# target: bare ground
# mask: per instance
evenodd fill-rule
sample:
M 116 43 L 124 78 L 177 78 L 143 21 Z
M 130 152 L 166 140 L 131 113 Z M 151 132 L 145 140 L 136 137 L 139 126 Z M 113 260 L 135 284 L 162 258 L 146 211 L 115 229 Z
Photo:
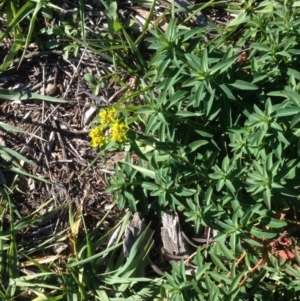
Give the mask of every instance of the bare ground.
M 99 152 L 90 146 L 88 134 L 92 120 L 100 109 L 98 99 L 108 99 L 116 93 L 117 87 L 107 87 L 103 93 L 102 98 L 92 98 L 81 92 L 90 90 L 83 79 L 84 74 L 93 71 L 89 65 L 89 58 L 87 53 L 81 57 L 81 63 L 61 60 L 59 53 L 45 52 L 25 59 L 20 68 L 1 75 L 3 88 L 31 90 L 37 93 L 44 93 L 55 84 L 56 89 L 50 93 L 55 97 L 69 100 L 67 104 L 60 104 L 37 101 L 3 101 L 0 105 L 0 121 L 7 124 L 12 125 L 29 133 L 33 133 L 44 140 L 38 139 L 27 134 L 8 132 L 1 132 L 1 143 L 17 151 L 32 161 L 33 165 L 27 164 L 23 168 L 32 175 L 49 181 L 46 183 L 22 176 L 15 177 L 13 173 L 3 170 L 3 174 L 8 185 L 14 185 L 13 201 L 21 216 L 25 217 L 47 202 L 47 206 L 38 213 L 42 215 L 59 206 L 63 207 L 55 215 L 43 222 L 46 233 L 50 235 L 60 231 L 67 226 L 69 205 L 73 207 L 74 213 L 80 207 L 91 228 L 103 217 L 112 204 L 110 195 L 104 192 L 106 185 L 104 177 L 112 173 L 114 164 L 118 159 L 122 159 L 123 153 L 108 154 L 108 158 L 101 157 L 88 169 L 89 164 L 93 161 Z M 110 229 L 122 214 L 115 208 L 107 219 L 106 226 Z M 35 234 L 36 228 L 26 229 L 26 236 L 30 235 L 31 229 Z M 43 230 L 38 233 L 44 236 Z M 91 111 L 92 115 L 87 114 Z

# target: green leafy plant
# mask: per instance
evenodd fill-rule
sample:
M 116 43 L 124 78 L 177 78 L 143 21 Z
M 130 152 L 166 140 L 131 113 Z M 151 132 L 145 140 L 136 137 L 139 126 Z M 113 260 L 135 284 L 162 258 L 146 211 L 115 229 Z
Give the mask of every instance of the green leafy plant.
M 291 237 L 297 223 L 299 191 L 299 135 L 298 131 L 299 111 L 299 76 L 298 72 L 299 34 L 297 29 L 299 8 L 288 1 L 277 1 L 271 4 L 266 0 L 258 4 L 253 2 L 244 3 L 236 13 L 236 18 L 224 29 L 214 27 L 188 29 L 177 24 L 178 20 L 172 19 L 165 34 L 157 30 L 151 30 L 150 47 L 155 53 L 149 63 L 149 71 L 142 79 L 142 87 L 155 87 L 144 93 L 145 104 L 133 114 L 139 115 L 142 132 L 127 132 L 131 146 L 141 158 L 136 166 L 127 159 L 111 179 L 109 191 L 114 192 L 120 208 L 129 207 L 133 210 L 141 210 L 147 214 L 150 204 L 160 215 L 168 208 L 182 211 L 188 223 L 192 224 L 197 235 L 203 227 L 208 227 L 219 233 L 206 246 L 197 250 L 198 255 L 208 252 L 210 265 L 205 277 L 206 289 L 195 288 L 191 291 L 193 280 L 186 280 L 183 262 L 172 265 L 172 274 L 166 274 L 166 295 L 172 300 L 206 300 L 207 296 L 215 300 L 261 300 L 265 298 L 281 298 L 288 295 L 293 299 L 296 295 L 288 283 L 293 283 L 294 279 L 287 275 L 283 267 L 290 266 L 298 251 L 297 241 Z M 215 34 L 215 38 L 204 42 L 206 34 Z M 198 261 L 197 270 L 202 269 Z
M 7 27 L 0 36 L 0 41 L 12 36 L 13 44 L 0 71 L 6 71 L 23 45 L 23 57 L 31 40 L 45 47 L 60 47 L 65 50 L 64 59 L 79 55 L 81 50 L 86 49 L 112 65 L 114 69 L 105 69 L 103 79 L 89 73 L 84 78 L 95 95 L 108 78 L 125 90 L 114 107 L 120 121 L 127 125 L 125 132 L 112 128 L 113 120 L 101 123 L 106 117 L 107 108 L 96 118 L 98 130 L 90 136 L 93 146 L 99 147 L 100 156 L 106 152 L 121 150 L 129 151 L 124 161 L 115 166 L 114 174 L 105 178 L 110 185 L 107 189 L 117 202 L 120 209 L 129 209 L 117 224 L 103 233 L 107 212 L 92 230 L 87 225 L 87 218 L 83 213 L 83 204 L 74 209 L 71 200 L 48 212 L 46 216 L 67 208 L 69 212 L 69 223 L 64 231 L 44 237 L 39 245 L 18 238 L 23 231 L 37 225 L 43 218 L 39 213 L 47 203 L 22 218 L 11 198 L 11 187 L 0 185 L 1 202 L 0 207 L 0 297 L 4 300 L 34 296 L 35 300 L 231 300 L 298 300 L 300 259 L 299 252 L 299 126 L 300 114 L 299 79 L 299 1 L 278 0 L 274 1 L 246 1 L 230 2 L 223 1 L 202 3 L 188 8 L 175 8 L 175 1 L 155 23 L 151 21 L 157 2 L 150 3 L 150 13 L 139 35 L 130 30 L 130 20 L 123 24 L 119 17 L 117 4 L 112 1 L 102 1 L 108 26 L 95 33 L 86 21 L 83 1 L 79 1 L 70 18 L 63 14 L 59 14 L 60 24 L 50 29 L 38 24 L 38 18 L 51 18 L 58 8 L 49 1 L 3 3 L 0 8 L 7 14 Z M 124 257 L 121 240 L 133 211 L 141 211 L 147 216 L 150 210 L 159 216 L 163 215 L 167 208 L 179 213 L 188 246 L 188 256 L 173 262 L 156 276 L 150 268 L 155 266 L 149 255 L 157 239 L 148 226 L 133 245 L 128 258 Z M 214 5 L 224 6 L 230 14 L 229 24 L 221 26 L 211 21 L 207 28 L 190 28 L 188 21 L 199 11 Z M 9 148 L 0 147 L 1 168 L 7 168 L 24 175 L 20 161 L 30 162 Z M 0 99 L 62 101 L 31 93 L 1 90 Z M 69 255 L 59 254 L 45 258 L 40 255 L 54 247 L 60 241 L 66 241 Z M 61 37 L 51 44 L 40 43 L 39 37 L 57 35 Z M 163 17 L 169 24 L 165 33 L 157 25 Z M 120 77 L 123 72 L 133 77 L 133 86 Z M 6 131 L 21 131 L 1 123 L 0 128 Z M 182 12 L 189 15 L 181 22 L 174 15 Z M 133 151 L 139 156 L 139 162 L 133 163 L 131 157 Z M 150 45 L 145 56 L 142 47 L 146 42 Z M 115 241 L 108 245 L 111 235 Z
M 89 85 L 90 89 L 91 88 L 94 95 L 98 95 L 100 89 L 102 88 L 107 84 L 105 80 L 100 78 L 101 79 L 96 79 L 93 75 L 89 74 L 85 74 L 84 78 Z

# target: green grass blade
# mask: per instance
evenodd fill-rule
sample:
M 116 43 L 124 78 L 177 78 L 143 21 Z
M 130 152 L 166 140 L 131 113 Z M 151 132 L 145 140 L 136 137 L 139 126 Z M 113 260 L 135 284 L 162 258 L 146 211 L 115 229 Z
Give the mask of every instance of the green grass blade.
M 119 247 L 123 244 L 121 243 L 119 243 L 99 253 L 95 254 L 95 255 L 90 257 L 77 262 L 68 266 L 71 268 L 72 267 L 81 266 L 94 260 L 102 256 Z
M 35 176 L 28 173 L 27 172 L 16 167 L 10 167 L 9 170 L 15 173 L 25 176 L 35 179 L 39 181 L 41 181 L 45 183 L 49 183 L 48 181 L 40 177 Z
M 19 276 L 19 266 L 17 249 L 17 245 L 15 236 L 14 225 L 14 216 L 13 207 L 9 196 L 7 193 L 8 204 L 9 202 L 10 218 L 11 240 L 10 245 L 7 264 L 8 262 L 8 272 L 10 277 L 14 279 L 15 278 Z
M 19 26 L 15 26 L 14 31 L 14 42 L 7 55 L 4 61 L 0 67 L 0 73 L 1 73 L 6 70 L 10 65 L 12 61 L 21 47 L 22 45 L 23 36 L 21 30 Z M 15 9 L 14 4 L 15 3 L 11 2 L 11 6 L 7 5 L 7 7 L 6 14 L 9 15 L 14 16 L 15 14 Z M 7 19 L 10 20 L 12 19 L 8 17 Z
M 6 131 L 11 132 L 17 132 L 30 135 L 30 136 L 34 137 L 43 141 L 47 141 L 46 140 L 36 135 L 31 133 L 10 125 L 2 122 L 0 122 L 0 128 Z M 6 147 L 0 147 L 0 151 L 1 149 L 5 149 L 8 153 L 10 149 Z M 18 153 L 16 152 L 15 152 L 16 154 Z
M 34 8 L 34 3 L 30 1 L 28 1 L 18 12 L 14 18 L 9 24 L 6 29 L 0 36 L 0 42 L 2 42 L 4 38 L 8 36 L 13 30 L 14 27 L 16 26 L 32 12 Z
M 38 0 L 37 3 L 37 4 L 32 15 L 30 19 L 30 23 L 29 28 L 26 39 L 22 56 L 20 60 L 19 65 L 20 66 L 23 60 L 25 55 L 28 48 L 29 43 L 30 43 L 33 32 L 35 26 L 35 22 L 37 17 L 37 15 L 40 10 L 44 5 L 46 1 L 47 0 Z
M 6 100 L 17 101 L 23 101 L 30 100 L 32 99 L 58 103 L 68 103 L 69 101 L 52 97 L 26 91 L 11 90 L 5 89 L 0 89 L 0 99 Z
M 128 44 L 136 60 L 137 60 L 138 66 L 137 66 L 140 71 L 144 71 L 145 74 L 146 72 L 146 64 L 140 52 L 137 48 L 133 41 L 129 35 L 123 27 L 122 26 L 122 30 Z
M 84 10 L 84 4 L 83 0 L 79 0 L 79 8 L 80 18 L 82 34 L 81 35 L 83 40 L 83 44 L 86 45 L 86 35 L 85 30 L 84 15 L 85 17 Z
M 4 146 L 0 146 L 0 156 L 2 151 L 5 153 L 7 153 L 19 160 L 22 161 L 23 161 L 29 164 L 33 164 L 34 163 L 30 160 L 29 160 L 24 156 L 23 156 L 17 152 L 9 148 Z M 1 125 L 0 123 L 0 127 L 1 129 Z

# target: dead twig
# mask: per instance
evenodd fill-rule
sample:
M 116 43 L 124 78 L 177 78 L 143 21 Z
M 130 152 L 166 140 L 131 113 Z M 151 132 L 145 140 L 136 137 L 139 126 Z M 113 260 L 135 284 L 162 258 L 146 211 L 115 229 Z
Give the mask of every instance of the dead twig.
M 68 160 L 66 151 L 65 146 L 61 133 L 58 131 L 57 130 L 57 135 L 59 140 L 62 152 L 62 154 L 63 158 L 61 159 L 65 160 L 63 161 Z M 54 128 L 59 129 L 60 129 L 59 125 L 56 122 L 56 120 L 52 120 L 52 122 L 51 122 Z
M 53 50 L 49 51 L 43 51 L 33 52 L 28 54 L 24 56 L 24 60 L 28 60 L 39 57 L 45 56 L 54 55 L 58 56 L 63 54 L 63 51 L 61 50 Z M 12 60 L 12 65 L 15 66 L 19 64 L 21 59 L 19 58 Z

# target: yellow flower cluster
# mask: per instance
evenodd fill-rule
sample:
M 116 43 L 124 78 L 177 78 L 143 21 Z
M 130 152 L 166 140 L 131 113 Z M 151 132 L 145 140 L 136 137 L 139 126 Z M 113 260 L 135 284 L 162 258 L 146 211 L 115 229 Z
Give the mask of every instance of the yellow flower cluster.
M 126 141 L 126 132 L 128 131 L 128 127 L 126 124 L 122 123 L 113 123 L 111 127 L 111 132 L 110 139 L 113 141 L 121 143 L 125 141 Z
M 91 139 L 91 146 L 94 147 L 103 146 L 106 142 L 106 138 L 103 134 L 103 132 L 102 128 L 98 126 L 94 128 L 90 131 L 89 136 Z
M 104 125 L 104 124 L 108 124 L 112 123 L 116 121 L 116 112 L 115 108 L 111 108 L 107 110 L 101 110 L 98 115 L 100 118 L 100 123 Z
M 104 145 L 110 141 L 121 143 L 125 142 L 127 140 L 126 133 L 128 131 L 128 127 L 124 122 L 119 122 L 115 108 L 111 108 L 107 110 L 102 109 L 99 113 L 100 121 L 100 125 L 92 129 L 88 136 L 91 138 L 91 147 L 100 147 Z M 106 135 L 107 132 L 110 135 Z

